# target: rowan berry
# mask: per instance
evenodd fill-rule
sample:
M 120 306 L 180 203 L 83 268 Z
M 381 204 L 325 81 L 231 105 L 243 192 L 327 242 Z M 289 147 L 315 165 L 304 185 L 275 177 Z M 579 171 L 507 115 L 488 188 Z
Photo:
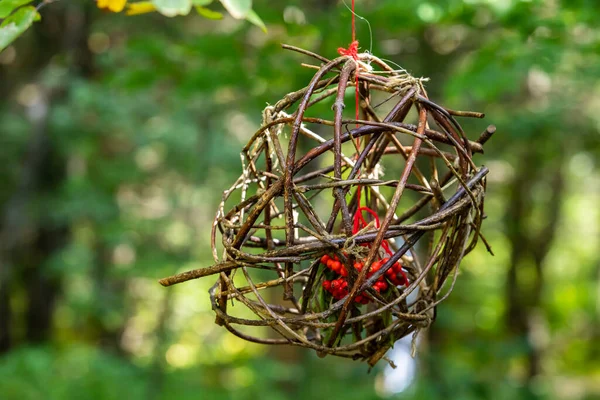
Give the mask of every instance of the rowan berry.
M 338 273 L 340 273 L 341 265 L 342 264 L 338 261 L 333 261 L 331 264 L 330 268 L 335 272 Z
M 372 275 L 373 274 L 378 271 L 381 267 L 381 261 L 375 261 L 371 266 L 369 271 Z
M 374 291 L 375 290 L 378 292 L 384 291 L 388 288 L 388 284 L 384 281 L 378 281 L 373 284 Z

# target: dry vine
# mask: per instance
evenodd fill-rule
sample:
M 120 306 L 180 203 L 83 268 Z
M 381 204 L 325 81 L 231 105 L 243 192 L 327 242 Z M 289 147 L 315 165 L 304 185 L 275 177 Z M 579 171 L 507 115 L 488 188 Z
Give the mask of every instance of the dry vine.
M 429 325 L 434 318 L 436 305 L 445 298 L 453 286 L 444 295 L 443 287 L 448 278 L 456 279 L 459 264 L 464 255 L 473 249 L 481 235 L 486 168 L 474 165 L 472 154 L 483 152 L 483 145 L 496 130 L 492 125 L 475 141 L 469 141 L 455 117 L 484 117 L 481 113 L 452 111 L 429 100 L 422 81 L 401 70 L 395 70 L 380 59 L 370 54 L 359 54 L 357 62 L 347 55 L 331 60 L 291 46 L 283 47 L 314 57 L 322 63 L 308 86 L 290 94 L 264 110 L 262 125 L 242 150 L 243 173 L 230 189 L 225 192 L 214 222 L 211 242 L 216 265 L 179 274 L 159 281 L 166 286 L 214 274 L 220 277 L 210 291 L 210 298 L 219 323 L 243 339 L 266 344 L 289 344 L 312 348 L 322 355 L 333 355 L 366 360 L 373 366 L 398 339 Z M 359 81 L 361 120 L 343 119 L 346 89 L 355 84 L 356 72 Z M 320 103 L 333 100 L 333 120 L 308 116 L 307 112 Z M 361 191 L 356 188 L 362 188 L 368 209 L 382 217 L 367 215 L 370 222 L 356 230 L 356 216 L 360 213 Z M 232 315 L 228 302 L 240 304 L 258 318 L 250 319 Z M 386 106 L 395 103 L 383 118 L 378 113 L 381 105 L 372 106 L 373 97 L 384 95 Z M 401 170 L 398 180 L 382 180 L 384 166 Z M 276 337 L 250 333 L 248 328 L 270 327 L 277 333 Z M 417 125 L 403 122 L 414 107 L 417 117 Z M 410 206 L 400 209 L 399 204 L 406 191 L 414 192 L 404 201 L 411 201 Z M 331 290 L 335 277 L 348 288 Z M 222 235 L 223 255 L 219 257 L 217 234 Z M 335 267 L 346 274 L 337 276 L 331 269 Z M 332 139 L 323 137 L 333 127 Z M 302 155 L 298 149 L 310 147 Z

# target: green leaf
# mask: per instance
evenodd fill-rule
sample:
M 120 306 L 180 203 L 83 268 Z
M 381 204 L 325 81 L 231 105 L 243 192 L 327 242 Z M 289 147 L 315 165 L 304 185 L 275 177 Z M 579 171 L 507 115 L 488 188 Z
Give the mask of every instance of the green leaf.
M 252 0 L 220 0 L 222 4 L 225 8 L 231 15 L 233 17 L 237 19 L 245 19 L 251 10 L 252 6 Z
M 205 7 L 200 6 L 196 6 L 195 8 L 200 15 L 208 19 L 219 20 L 223 18 L 223 14 L 219 12 L 211 10 Z
M 35 8 L 31 6 L 27 6 L 19 9 L 14 13 L 4 20 L 0 27 L 0 51 L 3 50 L 26 30 L 31 26 L 33 22 L 39 20 L 40 16 Z
M 262 31 L 266 33 L 267 29 L 263 21 L 262 20 L 254 10 L 250 10 L 246 16 L 246 20 L 255 25 L 259 27 Z
M 192 4 L 195 6 L 205 6 L 209 5 L 214 1 L 212 0 L 192 0 Z
M 179 15 L 186 15 L 190 13 L 192 6 L 192 0 L 151 0 L 161 14 L 169 17 L 173 17 Z
M 5 18 L 9 16 L 14 10 L 23 5 L 30 3 L 33 0 L 0 0 L 0 18 Z

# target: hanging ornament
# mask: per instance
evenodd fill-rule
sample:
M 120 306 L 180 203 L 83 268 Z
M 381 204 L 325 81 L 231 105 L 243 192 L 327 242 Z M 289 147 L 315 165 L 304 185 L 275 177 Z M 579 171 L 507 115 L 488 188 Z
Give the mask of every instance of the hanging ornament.
M 358 53 L 358 43 L 353 41 L 349 48 L 340 50 L 341 56 L 331 60 L 302 49 L 283 46 L 316 59 L 320 64 L 308 86 L 288 94 L 264 111 L 262 124 L 242 150 L 242 174 L 223 195 L 212 229 L 213 266 L 168 277 L 159 281 L 165 286 L 211 275 L 219 276 L 209 295 L 218 323 L 244 340 L 273 345 L 287 344 L 311 348 L 321 356 L 333 355 L 377 363 L 397 340 L 430 325 L 436 317 L 435 308 L 452 291 L 462 257 L 472 250 L 481 237 L 486 168 L 475 165 L 472 155 L 483 152 L 483 145 L 496 130 L 492 125 L 475 141 L 469 140 L 456 118 L 461 117 L 483 118 L 482 113 L 453 111 L 430 100 L 425 89 L 426 79 L 414 77 L 369 53 Z M 355 119 L 344 118 L 348 89 L 354 89 Z M 323 104 L 331 105 L 331 112 L 316 114 Z M 274 334 L 264 335 L 267 326 Z

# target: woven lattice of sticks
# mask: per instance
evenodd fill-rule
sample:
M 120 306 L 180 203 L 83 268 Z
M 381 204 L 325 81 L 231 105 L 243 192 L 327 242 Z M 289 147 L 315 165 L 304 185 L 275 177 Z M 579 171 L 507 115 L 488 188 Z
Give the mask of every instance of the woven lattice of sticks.
M 218 280 L 209 292 L 217 322 L 242 339 L 273 345 L 288 344 L 312 348 L 320 355 L 332 355 L 365 360 L 373 366 L 398 339 L 427 327 L 435 317 L 435 307 L 451 292 L 461 259 L 479 242 L 487 168 L 474 165 L 473 157 L 496 129 L 490 125 L 476 141 L 469 141 L 455 117 L 483 117 L 481 113 L 452 111 L 429 100 L 422 80 L 413 77 L 405 71 L 396 69 L 371 54 L 358 54 L 358 61 L 347 55 L 331 60 L 291 46 L 285 47 L 316 58 L 321 64 L 307 87 L 289 94 L 263 111 L 263 122 L 242 151 L 243 174 L 224 194 L 213 225 L 212 244 L 215 266 L 182 273 L 160 280 L 165 286 L 218 273 Z M 346 102 L 354 106 L 354 92 L 360 95 L 360 120 L 343 118 Z M 315 110 L 325 110 L 332 117 L 314 116 Z M 404 121 L 413 118 L 415 125 Z

